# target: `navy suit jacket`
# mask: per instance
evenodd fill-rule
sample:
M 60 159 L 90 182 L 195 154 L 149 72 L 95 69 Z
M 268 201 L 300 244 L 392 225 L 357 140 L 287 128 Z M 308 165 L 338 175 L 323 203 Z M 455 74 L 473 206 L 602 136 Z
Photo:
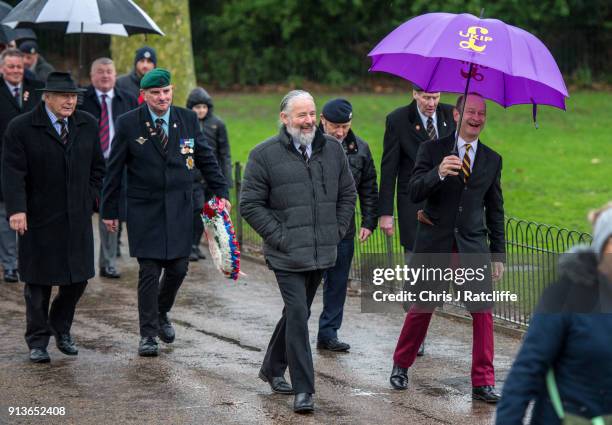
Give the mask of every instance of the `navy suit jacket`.
M 116 128 L 103 189 L 102 212 L 103 219 L 117 219 L 119 215 L 119 195 L 123 167 L 127 165 L 127 221 L 130 255 L 134 257 L 165 260 L 188 257 L 191 247 L 193 221 L 192 192 L 193 170 L 189 168 L 191 163 L 200 170 L 210 190 L 217 196 L 228 198 L 228 188 L 211 148 L 205 143 L 195 112 L 171 105 L 167 153 L 163 149 L 146 103 L 139 107 L 119 117 Z M 181 141 L 190 141 L 194 144 L 192 154 L 181 149 Z

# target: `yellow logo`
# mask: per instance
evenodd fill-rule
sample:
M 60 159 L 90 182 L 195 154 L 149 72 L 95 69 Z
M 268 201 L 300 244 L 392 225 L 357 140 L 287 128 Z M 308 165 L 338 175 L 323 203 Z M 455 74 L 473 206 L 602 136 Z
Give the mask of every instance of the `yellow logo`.
M 490 32 L 487 28 L 476 26 L 470 26 L 466 32 L 460 31 L 459 34 L 460 36 L 468 39 L 469 40 L 464 40 L 459 43 L 460 47 L 465 49 L 469 49 L 479 53 L 484 51 L 487 47 L 486 43 L 487 43 L 493 40 L 493 38 L 486 35 Z M 483 44 L 477 44 L 478 42 Z

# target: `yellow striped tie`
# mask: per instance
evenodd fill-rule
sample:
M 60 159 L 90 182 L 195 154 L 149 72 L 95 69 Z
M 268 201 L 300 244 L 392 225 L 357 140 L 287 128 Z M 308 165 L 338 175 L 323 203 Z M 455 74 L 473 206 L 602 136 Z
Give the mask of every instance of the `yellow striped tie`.
M 471 171 L 470 169 L 471 163 L 470 157 L 468 153 L 469 153 L 470 149 L 472 148 L 471 145 L 466 143 L 465 146 L 465 153 L 463 157 L 462 166 L 462 170 L 464 178 L 464 183 L 467 183 L 467 181 L 470 175 Z

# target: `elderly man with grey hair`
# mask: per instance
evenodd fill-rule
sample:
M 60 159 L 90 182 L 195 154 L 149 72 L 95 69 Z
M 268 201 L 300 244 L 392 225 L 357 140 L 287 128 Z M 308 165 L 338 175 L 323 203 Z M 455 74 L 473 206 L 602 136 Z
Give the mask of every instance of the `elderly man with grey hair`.
M 119 116 L 137 107 L 137 99 L 130 94 L 116 87 L 116 70 L 113 62 L 110 58 L 102 57 L 92 61 L 90 75 L 91 85 L 86 88 L 82 104 L 79 108 L 92 114 L 98 119 L 99 129 L 100 145 L 104 158 L 108 162 L 115 132 L 115 125 Z M 116 261 L 118 245 L 118 233 L 109 232 L 100 217 L 99 222 L 100 246 L 98 263 L 100 276 L 114 279 L 121 278 L 116 266 Z
M 259 374 L 260 378 L 270 384 L 272 391 L 283 394 L 295 394 L 294 411 L 300 413 L 313 412 L 314 374 L 307 322 L 310 315 L 310 308 L 324 271 L 335 264 L 337 246 L 348 230 L 355 208 L 356 190 L 346 157 L 341 145 L 333 138 L 322 133 L 316 126 L 316 111 L 314 99 L 309 93 L 301 90 L 293 90 L 284 97 L 280 106 L 280 132 L 256 146 L 250 153 L 245 172 L 240 200 L 240 213 L 263 239 L 266 262 L 275 274 L 285 307 L 270 342 Z M 286 382 L 284 375 L 288 366 L 292 385 Z

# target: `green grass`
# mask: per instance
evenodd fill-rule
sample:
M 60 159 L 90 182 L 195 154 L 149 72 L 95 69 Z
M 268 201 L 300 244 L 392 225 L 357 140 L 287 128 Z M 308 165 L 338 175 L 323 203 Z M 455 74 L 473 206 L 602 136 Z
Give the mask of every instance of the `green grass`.
M 489 101 L 488 122 L 481 139 L 504 157 L 504 167 L 502 177 L 506 214 L 524 219 L 585 231 L 591 230 L 585 218 L 587 211 L 612 199 L 612 137 L 609 132 L 609 116 L 612 109 L 612 93 L 584 91 L 571 94 L 566 112 L 551 107 L 540 107 L 538 113 L 539 129 L 535 130 L 531 116 L 531 106 L 516 106 L 505 110 Z M 277 132 L 278 106 L 283 93 L 270 94 L 213 94 L 217 113 L 228 125 L 233 161 L 246 162 L 250 149 L 263 140 Z M 318 108 L 333 97 L 344 96 L 350 100 L 354 109 L 353 130 L 370 144 L 379 171 L 382 152 L 385 117 L 392 110 L 409 102 L 411 94 L 389 94 L 314 93 Z M 443 101 L 454 104 L 455 96 L 445 95 Z

